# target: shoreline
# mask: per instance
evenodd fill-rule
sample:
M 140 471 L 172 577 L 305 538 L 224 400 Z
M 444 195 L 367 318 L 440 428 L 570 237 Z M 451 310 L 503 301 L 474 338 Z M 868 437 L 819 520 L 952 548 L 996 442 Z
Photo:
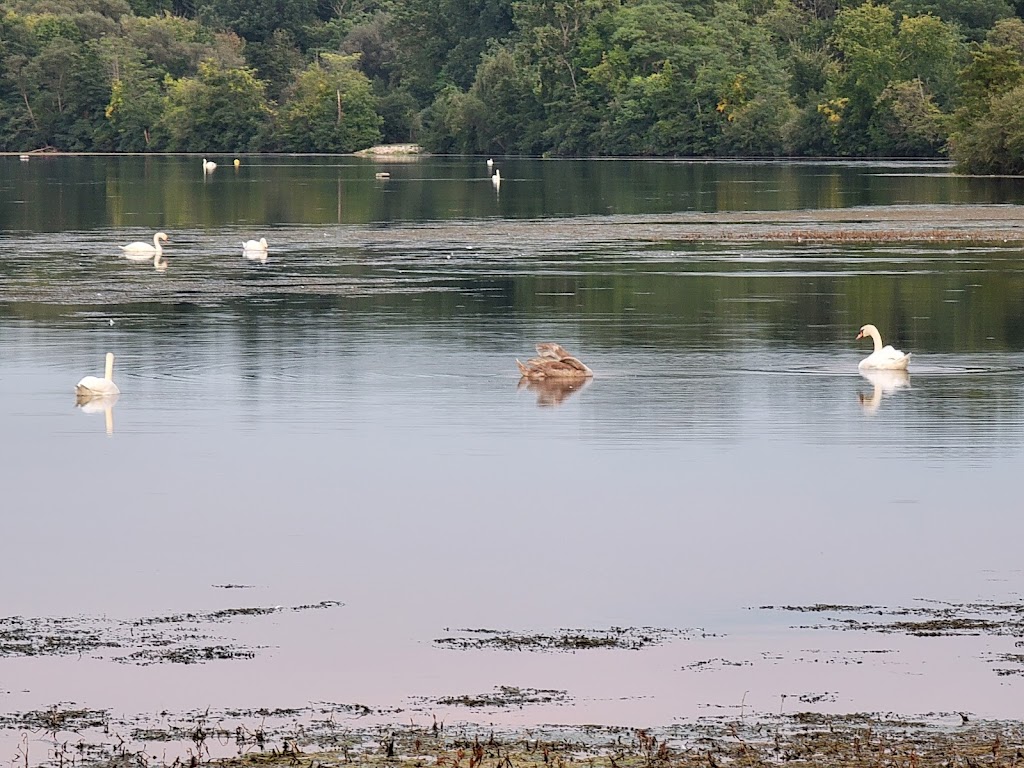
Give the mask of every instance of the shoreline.
M 391 723 L 357 726 L 358 713 L 349 713 L 353 723 L 328 719 L 282 728 L 248 727 L 231 720 L 216 721 L 204 714 L 173 728 L 146 730 L 150 742 L 145 748 L 110 726 L 101 744 L 67 738 L 57 722 L 40 723 L 41 728 L 54 727 L 46 765 L 132 766 L 138 768 L 210 764 L 235 768 L 350 765 L 361 766 L 401 765 L 458 768 L 626 768 L 658 766 L 699 767 L 779 765 L 808 766 L 947 766 L 1016 765 L 1024 758 L 1024 723 L 1013 721 L 974 721 L 955 713 L 914 718 L 878 713 L 831 715 L 804 712 L 785 715 L 753 713 L 699 719 L 674 725 L 649 727 L 544 725 L 510 728 L 460 723 L 448 724 L 435 718 L 421 724 L 405 722 L 400 714 Z M 29 759 L 30 742 L 23 738 L 25 764 Z

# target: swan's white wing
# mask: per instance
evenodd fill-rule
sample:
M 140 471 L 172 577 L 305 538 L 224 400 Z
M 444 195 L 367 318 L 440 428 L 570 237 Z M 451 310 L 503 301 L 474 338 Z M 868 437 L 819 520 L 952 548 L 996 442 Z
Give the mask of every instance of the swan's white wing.
M 119 394 L 119 390 L 115 383 L 106 379 L 93 376 L 86 376 L 77 383 L 76 388 L 76 393 L 79 397 L 100 396 Z
M 145 260 L 152 259 L 156 253 L 156 249 L 152 244 L 143 242 L 134 242 L 124 246 L 120 246 L 123 252 L 123 256 L 128 259 Z
M 906 369 L 911 356 L 888 345 L 875 352 L 860 362 L 859 368 L 876 369 Z
M 892 369 L 906 369 L 910 358 L 910 354 L 906 353 L 887 345 L 882 351 L 885 360 L 887 364 L 885 367 Z

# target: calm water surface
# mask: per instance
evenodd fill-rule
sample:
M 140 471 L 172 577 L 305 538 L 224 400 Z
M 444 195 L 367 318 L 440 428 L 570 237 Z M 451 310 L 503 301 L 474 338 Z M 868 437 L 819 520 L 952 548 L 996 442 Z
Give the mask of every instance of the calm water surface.
M 897 607 L 933 602 L 1021 602 L 1019 474 L 1024 448 L 1024 272 L 1016 244 L 737 244 L 603 241 L 595 225 L 621 217 L 715 211 L 1023 202 L 1022 181 L 957 178 L 943 166 L 509 161 L 496 194 L 481 161 L 439 159 L 381 165 L 350 159 L 247 159 L 204 179 L 194 158 L 0 158 L 0 472 L 6 540 L 0 615 L 112 621 L 248 606 L 297 606 L 338 599 L 343 607 L 239 618 L 213 633 L 256 650 L 256 658 L 191 665 L 118 663 L 109 650 L 68 657 L 0 658 L 0 708 L 11 713 L 67 701 L 131 714 L 213 707 L 303 706 L 319 700 L 401 708 L 430 697 L 484 693 L 503 685 L 567 691 L 568 703 L 448 715 L 482 721 L 652 724 L 735 710 L 778 711 L 784 695 L 823 694 L 812 707 L 829 711 L 974 712 L 982 716 L 1017 716 L 1021 676 L 995 674 L 993 658 L 1013 651 L 1013 638 L 921 638 L 792 628 L 821 621 L 759 606 L 821 603 Z M 433 642 L 464 629 L 530 632 L 650 626 L 704 632 L 646 650 L 566 654 L 451 650 Z M 515 364 L 543 340 L 558 340 L 597 371 L 579 392 L 519 387 Z M 909 377 L 859 375 L 856 363 L 871 350 L 853 338 L 866 321 L 914 356 Z M 121 398 L 110 408 L 75 408 L 73 386 L 85 374 L 101 374 L 105 351 L 115 350 Z M 166 270 L 121 259 L 117 246 L 158 230 L 170 234 Z M 242 258 L 240 241 L 263 235 L 272 243 L 265 262 Z M 538 229 L 551 216 L 565 218 L 562 240 Z M 444 709 L 425 704 L 413 718 Z

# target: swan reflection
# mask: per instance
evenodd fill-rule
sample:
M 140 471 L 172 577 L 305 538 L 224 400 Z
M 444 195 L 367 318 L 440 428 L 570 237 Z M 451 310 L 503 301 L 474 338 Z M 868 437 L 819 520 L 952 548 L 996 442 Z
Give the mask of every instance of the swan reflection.
M 267 250 L 255 250 L 243 249 L 243 257 L 248 260 L 264 264 L 268 261 L 268 254 Z
M 84 413 L 103 413 L 105 417 L 105 427 L 107 435 L 113 435 L 113 421 L 112 410 L 119 397 L 119 394 L 95 395 L 91 395 L 87 393 L 80 393 L 76 395 L 76 406 Z
M 869 395 L 862 392 L 858 393 L 859 401 L 865 413 L 874 414 L 879 408 L 883 397 L 890 397 L 899 390 L 910 387 L 910 376 L 906 370 L 887 370 L 881 369 L 875 370 L 861 369 L 859 374 L 873 384 L 873 392 Z
M 586 388 L 592 380 L 591 378 L 561 379 L 548 379 L 532 380 L 524 377 L 520 379 L 517 389 L 527 389 L 537 395 L 537 406 L 546 407 L 559 406 L 570 396 Z

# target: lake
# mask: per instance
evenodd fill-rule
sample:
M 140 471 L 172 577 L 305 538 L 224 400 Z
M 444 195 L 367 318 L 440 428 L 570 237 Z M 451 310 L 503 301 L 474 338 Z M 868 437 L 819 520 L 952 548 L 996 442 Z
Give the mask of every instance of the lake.
M 131 716 L 361 704 L 381 720 L 429 722 L 431 717 L 514 725 L 598 723 L 645 726 L 746 710 L 886 711 L 1016 717 L 1022 689 L 1019 473 L 1024 451 L 1024 274 L 1019 240 L 892 242 L 676 237 L 676 229 L 739 214 L 847 221 L 882 206 L 956 227 L 959 209 L 1013 221 L 1024 198 L 1024 179 L 959 178 L 944 164 L 878 163 L 497 160 L 503 180 L 496 190 L 481 158 L 355 159 L 244 156 L 204 175 L 197 157 L 0 157 L 0 484 L 6 541 L 0 602 L 0 744 L 15 745 L 25 731 L 17 714 L 63 705 Z M 542 341 L 559 341 L 595 371 L 593 380 L 573 389 L 521 385 L 515 363 Z M 871 344 L 854 338 L 870 321 L 889 343 L 913 353 L 909 377 L 858 373 Z M 76 408 L 75 382 L 102 373 L 104 352 L 115 351 L 119 400 Z M 559 693 L 515 706 L 462 706 L 451 700 L 504 688 Z M 165 268 L 123 259 L 117 246 L 167 231 Z M 265 236 L 267 258 L 244 258 L 241 241 Z M 592 649 L 549 642 L 569 636 L 615 641 Z M 991 621 L 906 629 L 905 619 Z

